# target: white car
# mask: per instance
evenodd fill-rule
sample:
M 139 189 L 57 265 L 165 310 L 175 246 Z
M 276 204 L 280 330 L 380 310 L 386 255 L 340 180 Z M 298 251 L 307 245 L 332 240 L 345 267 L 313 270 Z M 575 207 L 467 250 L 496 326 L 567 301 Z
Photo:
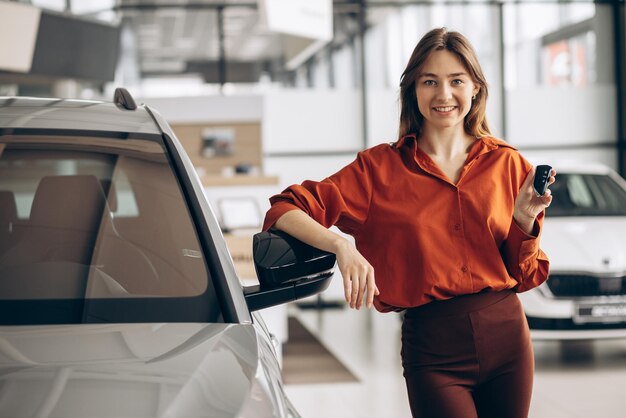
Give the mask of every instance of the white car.
M 541 238 L 541 247 L 547 254 L 550 260 L 550 274 L 547 281 L 537 288 L 520 294 L 534 339 L 576 339 L 621 338 L 626 337 L 626 181 L 610 168 L 600 165 L 584 165 L 580 166 L 555 166 L 558 180 L 551 187 L 553 202 L 547 210 Z

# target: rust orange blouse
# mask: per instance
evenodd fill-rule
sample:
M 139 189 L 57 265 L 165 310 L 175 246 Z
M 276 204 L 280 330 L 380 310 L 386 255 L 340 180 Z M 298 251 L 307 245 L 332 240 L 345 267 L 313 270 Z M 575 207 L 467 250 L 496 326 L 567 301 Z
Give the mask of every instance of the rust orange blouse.
M 381 144 L 358 153 L 356 160 L 336 173 L 320 182 L 308 181 L 292 186 L 270 198 L 271 207 L 266 216 L 263 228 L 267 230 L 286 212 L 298 207 L 325 227 L 335 226 L 355 238 L 356 247 L 374 268 L 376 281 L 380 294 L 374 299 L 375 308 L 384 312 L 422 305 L 434 300 L 443 300 L 459 295 L 479 292 L 485 289 L 496 291 L 510 288 L 520 292 L 536 287 L 546 280 L 550 263 L 539 247 L 539 235 L 545 212 L 536 217 L 534 236 L 525 234 L 513 220 L 514 203 L 519 190 L 532 166 L 510 145 L 496 138 L 484 137 L 477 139 L 471 148 L 456 186 L 418 146 L 414 135 L 409 135 L 392 144 Z

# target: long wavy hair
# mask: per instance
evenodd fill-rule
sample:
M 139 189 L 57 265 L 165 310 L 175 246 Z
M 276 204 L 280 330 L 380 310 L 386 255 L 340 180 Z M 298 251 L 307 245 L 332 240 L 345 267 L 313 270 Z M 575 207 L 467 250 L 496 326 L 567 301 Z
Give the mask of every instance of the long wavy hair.
M 409 134 L 415 134 L 418 139 L 423 131 L 424 118 L 418 108 L 415 82 L 428 56 L 434 51 L 447 50 L 458 56 L 475 84 L 479 86 L 479 90 L 472 102 L 472 106 L 464 122 L 464 129 L 470 136 L 479 137 L 491 134 L 486 118 L 485 110 L 488 93 L 487 83 L 473 48 L 469 41 L 460 32 L 450 31 L 445 28 L 436 28 L 425 34 L 416 46 L 400 79 L 400 94 L 401 108 L 399 130 L 399 139 Z

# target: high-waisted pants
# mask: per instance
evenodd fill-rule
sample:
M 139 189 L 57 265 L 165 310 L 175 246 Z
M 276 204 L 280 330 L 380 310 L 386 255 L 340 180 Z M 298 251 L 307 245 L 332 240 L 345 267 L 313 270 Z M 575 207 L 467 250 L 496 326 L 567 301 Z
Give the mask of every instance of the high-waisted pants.
M 425 305 L 407 310 L 402 327 L 402 360 L 412 415 L 416 418 L 527 418 L 531 399 L 534 370 L 534 359 L 528 326 L 520 301 L 512 290 L 497 292 L 484 292 L 456 297 L 448 300 L 431 302 Z

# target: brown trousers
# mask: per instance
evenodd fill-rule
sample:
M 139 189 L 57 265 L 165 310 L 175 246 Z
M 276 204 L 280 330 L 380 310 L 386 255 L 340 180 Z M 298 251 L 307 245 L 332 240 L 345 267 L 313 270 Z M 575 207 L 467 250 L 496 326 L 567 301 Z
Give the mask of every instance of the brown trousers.
M 402 327 L 402 360 L 412 414 L 416 418 L 527 418 L 531 399 L 534 370 L 534 358 L 528 327 L 520 301 L 512 290 L 498 292 L 484 292 L 456 297 L 445 301 L 435 301 L 423 306 L 407 310 Z

